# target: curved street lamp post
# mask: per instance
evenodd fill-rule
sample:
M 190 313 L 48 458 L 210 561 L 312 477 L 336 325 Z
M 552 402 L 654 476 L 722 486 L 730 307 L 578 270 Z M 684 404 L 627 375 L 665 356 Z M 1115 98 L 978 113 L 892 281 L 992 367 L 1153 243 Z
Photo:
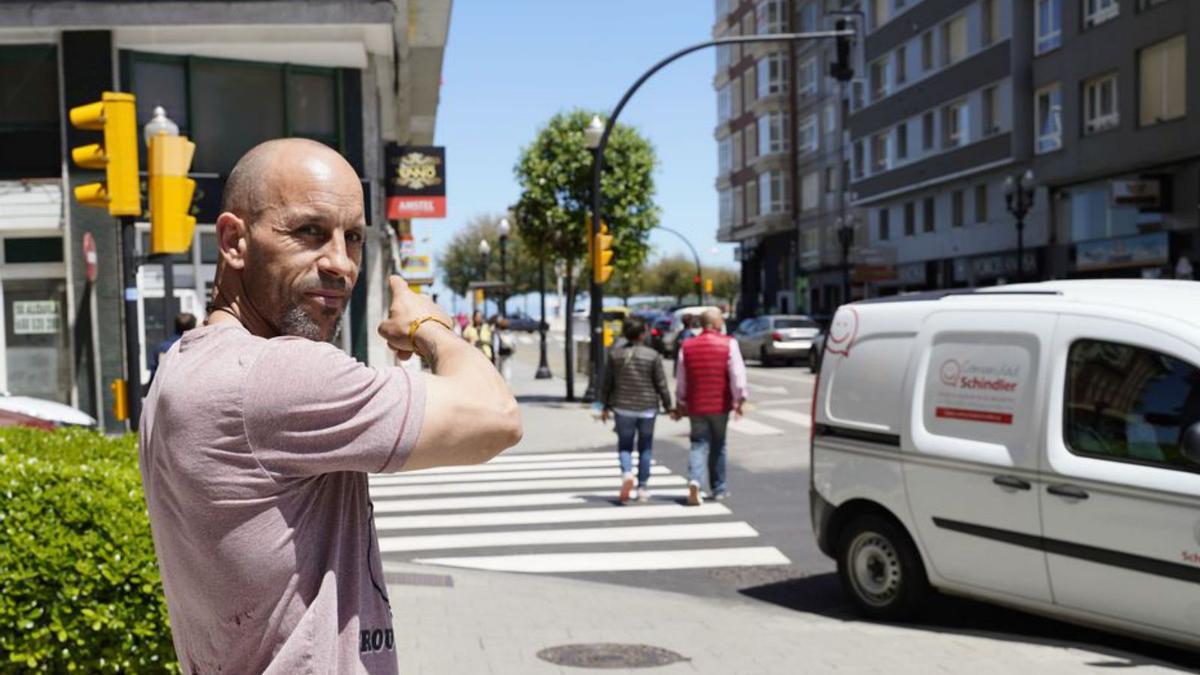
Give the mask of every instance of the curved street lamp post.
M 800 33 L 788 33 L 724 37 L 695 44 L 680 50 L 661 60 L 641 75 L 624 94 L 604 124 L 603 130 L 594 147 L 591 236 L 593 240 L 599 233 L 602 214 L 601 178 L 603 169 L 604 151 L 619 115 L 634 93 L 654 74 L 670 63 L 688 54 L 709 47 L 731 44 L 774 42 L 786 42 L 847 37 L 854 37 L 855 30 L 835 30 Z M 594 394 L 602 380 L 604 364 L 603 326 L 602 315 L 603 301 L 602 288 L 593 275 L 590 286 L 591 304 L 590 320 L 591 342 L 591 365 L 588 392 Z M 589 125 L 589 132 L 596 124 L 598 118 Z

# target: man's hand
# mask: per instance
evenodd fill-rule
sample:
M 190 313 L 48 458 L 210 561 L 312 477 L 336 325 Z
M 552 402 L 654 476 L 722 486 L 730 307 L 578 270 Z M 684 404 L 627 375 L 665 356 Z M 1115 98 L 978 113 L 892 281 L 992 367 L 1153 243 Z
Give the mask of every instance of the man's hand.
M 734 411 L 736 418 L 741 418 L 743 415 L 743 406 L 746 400 L 742 399 L 736 402 L 734 407 Z
M 600 416 L 602 423 L 607 423 L 608 419 L 609 421 L 610 414 L 608 408 L 602 409 Z
M 409 340 L 409 333 L 411 322 L 431 315 L 436 317 L 447 325 L 452 325 L 449 315 L 427 296 L 413 292 L 403 278 L 398 275 L 390 275 L 389 280 L 391 295 L 388 317 L 379 323 L 378 332 L 401 360 L 407 360 L 418 347 Z M 417 331 L 417 342 L 428 331 L 445 329 L 430 322 L 425 322 Z
M 684 413 L 682 407 L 677 407 L 669 412 L 670 418 L 674 421 L 678 421 L 683 417 Z

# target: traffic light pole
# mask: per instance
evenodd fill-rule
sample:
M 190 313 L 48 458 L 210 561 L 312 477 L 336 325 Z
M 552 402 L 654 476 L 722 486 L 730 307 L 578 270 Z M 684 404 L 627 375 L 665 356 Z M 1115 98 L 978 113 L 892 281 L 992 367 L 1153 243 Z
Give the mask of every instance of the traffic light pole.
M 594 155 L 593 174 L 591 237 L 593 242 L 601 233 L 602 204 L 601 185 L 604 152 L 611 133 L 621 112 L 636 91 L 654 74 L 670 63 L 688 54 L 705 48 L 729 44 L 780 42 L 834 38 L 853 37 L 856 33 L 850 29 L 801 33 L 788 33 L 724 37 L 695 44 L 680 50 L 664 58 L 642 74 L 624 94 L 605 122 L 604 129 Z M 602 285 L 596 281 L 594 273 L 591 285 L 591 348 L 592 364 L 588 392 L 595 395 L 603 379 L 604 360 L 602 305 Z
M 135 247 L 136 233 L 134 216 L 119 216 L 122 257 L 121 265 L 124 301 L 126 388 L 129 431 L 138 432 L 142 400 L 138 320 L 138 292 L 136 276 L 137 264 Z

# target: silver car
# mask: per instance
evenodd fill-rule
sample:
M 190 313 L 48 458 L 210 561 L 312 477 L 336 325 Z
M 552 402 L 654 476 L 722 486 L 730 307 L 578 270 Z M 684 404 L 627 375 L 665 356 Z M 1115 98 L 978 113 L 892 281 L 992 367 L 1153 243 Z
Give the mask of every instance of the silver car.
M 733 333 L 744 357 L 759 360 L 762 365 L 771 365 L 777 362 L 789 361 L 799 363 L 807 360 L 813 340 L 820 331 L 819 325 L 810 317 L 802 315 L 767 315 L 743 321 Z

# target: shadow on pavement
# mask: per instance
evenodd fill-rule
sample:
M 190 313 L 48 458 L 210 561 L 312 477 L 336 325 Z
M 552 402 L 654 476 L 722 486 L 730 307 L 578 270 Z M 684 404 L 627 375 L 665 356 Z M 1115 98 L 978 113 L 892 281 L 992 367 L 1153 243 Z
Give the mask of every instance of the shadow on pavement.
M 991 638 L 1015 642 L 1050 644 L 1073 643 L 1103 655 L 1104 659 L 1089 663 L 1090 667 L 1112 669 L 1167 664 L 1200 671 L 1200 653 L 1193 652 L 1075 625 L 1033 614 L 967 599 L 935 594 L 930 599 L 921 616 L 905 627 L 944 633 L 973 634 L 985 633 Z M 846 621 L 864 621 L 841 588 L 836 573 L 825 573 L 739 589 L 742 595 L 789 609 Z

